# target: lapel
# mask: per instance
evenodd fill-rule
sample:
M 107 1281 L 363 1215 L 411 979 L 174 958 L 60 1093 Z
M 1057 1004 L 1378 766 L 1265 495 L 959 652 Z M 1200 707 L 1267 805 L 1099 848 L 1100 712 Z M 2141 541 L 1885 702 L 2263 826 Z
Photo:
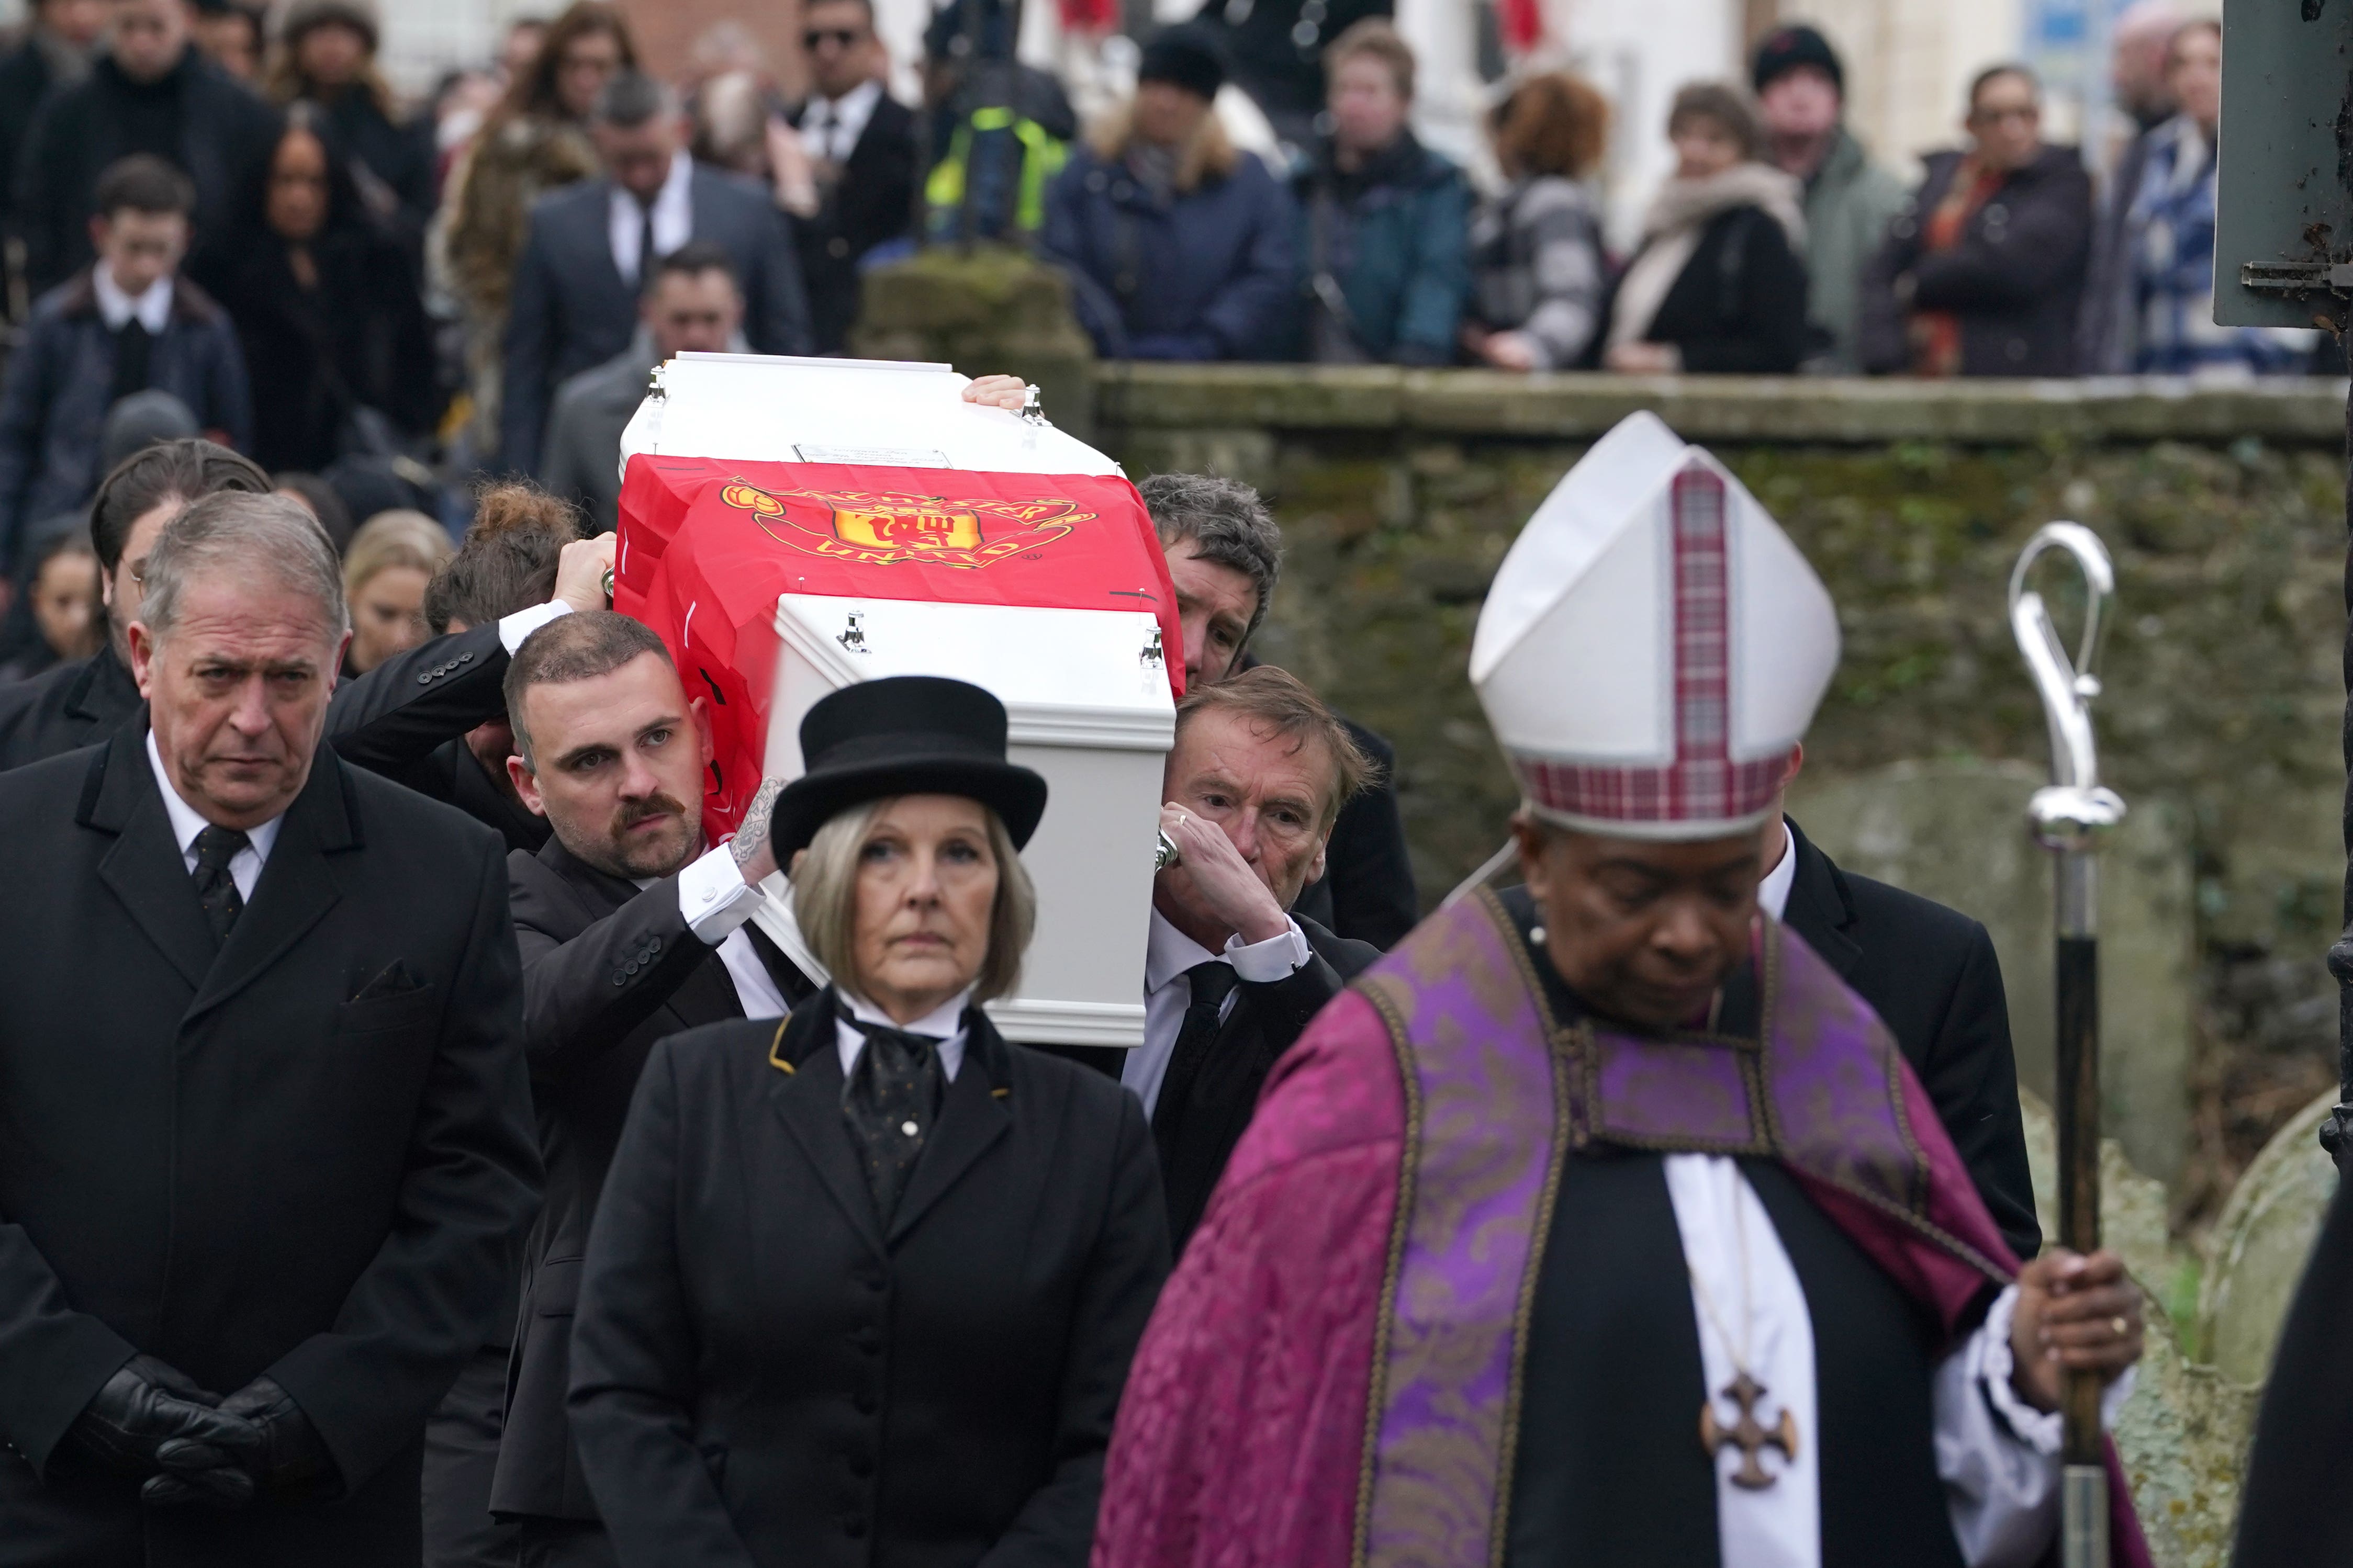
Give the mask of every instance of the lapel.
M 976 1005 L 965 1011 L 966 1043 L 961 1069 L 947 1088 L 942 1115 L 910 1177 L 886 1238 L 894 1247 L 923 1215 L 1010 1129 L 1009 1052 L 983 1012 Z
M 768 1092 L 771 1106 L 816 1172 L 822 1185 L 863 1242 L 879 1257 L 887 1257 L 871 1195 L 839 1104 L 844 1081 L 836 1044 L 837 1035 L 831 990 L 818 992 L 787 1018 L 768 1055 L 774 1072 Z
M 631 292 L 628 280 L 620 274 L 613 252 L 610 226 L 611 201 L 615 186 L 610 179 L 602 177 L 583 184 L 581 199 L 578 204 L 577 230 L 569 246 L 558 244 L 557 252 L 569 248 L 593 258 L 589 264 L 589 285 L 611 298 L 630 299 Z
M 315 753 L 309 780 L 288 810 L 253 894 L 208 972 L 189 1013 L 192 1017 L 228 1000 L 284 955 L 340 900 L 341 889 L 328 856 L 364 847 L 342 766 L 332 749 L 322 743 Z
M 1796 868 L 1784 922 L 1843 978 L 1851 978 L 1862 958 L 1862 949 L 1850 932 L 1855 918 L 1842 874 L 1822 851 L 1814 846 L 1792 818 L 1788 823 Z
M 215 961 L 216 948 L 144 750 L 144 726 L 133 724 L 122 727 L 90 762 L 78 817 L 79 824 L 114 836 L 114 842 L 100 859 L 99 875 L 137 924 L 194 990 L 201 987 Z
M 743 928 L 770 976 L 775 981 L 789 1007 L 797 1007 L 817 988 L 756 922 L 749 922 Z
M 67 691 L 63 710 L 69 715 L 102 727 L 113 722 L 142 704 L 133 678 L 116 655 L 110 640 L 90 658 Z

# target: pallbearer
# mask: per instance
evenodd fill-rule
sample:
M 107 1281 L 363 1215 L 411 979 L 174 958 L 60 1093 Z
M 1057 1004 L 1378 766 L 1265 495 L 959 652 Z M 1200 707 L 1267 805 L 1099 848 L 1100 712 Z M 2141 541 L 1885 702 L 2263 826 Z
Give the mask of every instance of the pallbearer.
M 1798 551 L 1721 465 L 1641 415 L 1601 441 L 1543 506 L 1505 561 L 1481 616 L 1471 673 L 1525 796 L 1514 826 L 1526 886 L 1444 908 L 1326 1010 L 1280 1066 L 1138 1352 L 1107 1468 L 1097 1567 L 1484 1563 L 1610 1568 L 1854 1568 L 2033 1564 L 2058 1524 L 2060 1384 L 2069 1368 L 2098 1371 L 2113 1411 L 2141 1344 L 2137 1294 L 2113 1255 L 2051 1253 L 2020 1269 L 1885 1027 L 1799 940 L 1757 911 L 1755 889 L 1770 804 L 1837 662 L 1835 610 Z M 2147 1562 L 2120 1483 L 2116 1561 Z

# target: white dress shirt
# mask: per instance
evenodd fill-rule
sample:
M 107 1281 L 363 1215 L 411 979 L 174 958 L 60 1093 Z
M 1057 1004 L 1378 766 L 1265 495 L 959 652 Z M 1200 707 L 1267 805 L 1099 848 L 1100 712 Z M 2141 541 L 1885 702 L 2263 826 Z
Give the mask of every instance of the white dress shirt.
M 837 100 L 813 95 L 807 102 L 799 130 L 811 154 L 839 164 L 847 163 L 884 91 L 881 80 L 869 79 Z
M 940 1042 L 936 1048 L 946 1081 L 954 1082 L 964 1060 L 966 1039 L 961 1018 L 970 1002 L 972 988 L 968 987 L 930 1013 L 905 1026 L 899 1025 L 884 1013 L 836 984 L 836 995 L 852 1016 L 871 1025 L 934 1037 Z M 839 1063 L 847 1079 L 866 1045 L 865 1034 L 850 1023 L 837 1016 L 837 1043 Z
M 674 153 L 670 171 L 652 205 L 653 237 L 659 254 L 666 256 L 683 247 L 692 238 L 691 159 L 683 149 Z M 616 184 L 609 194 L 608 233 L 614 263 L 621 278 L 634 285 L 642 283 L 643 258 L 640 255 L 644 210 L 634 195 Z
M 153 730 L 146 736 L 147 753 L 188 873 L 193 877 L 198 865 L 195 840 L 209 823 L 179 795 L 162 758 Z M 230 859 L 228 870 L 241 900 L 248 902 L 283 821 L 283 813 L 245 831 L 248 843 Z
M 102 261 L 92 268 L 93 288 L 102 321 L 110 331 L 120 331 L 134 316 L 152 335 L 160 335 L 168 324 L 174 300 L 174 276 L 168 272 L 135 297 L 125 292 L 113 279 L 110 267 Z
M 1778 921 L 1785 921 L 1787 904 L 1794 886 L 1796 846 L 1787 822 L 1785 818 L 1779 823 L 1784 845 L 1780 859 L 1760 880 L 1757 895 L 1758 907 Z
M 1122 1069 L 1122 1082 L 1139 1096 L 1148 1117 L 1154 1110 L 1192 994 L 1186 973 L 1198 964 L 1217 961 L 1229 963 L 1240 980 L 1262 984 L 1280 981 L 1308 963 L 1313 953 L 1296 921 L 1287 921 L 1287 931 L 1258 943 L 1244 944 L 1238 932 L 1229 938 L 1223 952 L 1213 954 L 1182 932 L 1155 909 L 1150 917 L 1145 982 L 1146 1021 L 1144 1044 L 1130 1050 Z M 1240 992 L 1229 992 L 1220 1008 L 1220 1019 L 1229 1016 Z
M 694 936 L 717 950 L 747 1018 L 780 1017 L 791 1010 L 743 928 L 765 903 L 765 893 L 745 881 L 730 846 L 722 846 L 707 851 L 677 874 L 681 912 Z M 639 888 L 651 888 L 655 879 L 639 879 Z

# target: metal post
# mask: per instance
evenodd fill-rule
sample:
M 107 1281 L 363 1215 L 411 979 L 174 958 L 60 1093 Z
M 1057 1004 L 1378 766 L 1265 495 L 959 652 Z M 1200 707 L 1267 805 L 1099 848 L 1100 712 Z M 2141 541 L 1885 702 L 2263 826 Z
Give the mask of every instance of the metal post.
M 2009 594 L 2013 633 L 2044 706 L 2052 742 L 2053 784 L 2035 793 L 2028 812 L 2033 838 L 2054 855 L 2057 1023 L 2057 1104 L 2061 1245 L 2088 1255 L 2099 1247 L 2100 1125 L 2096 852 L 2126 810 L 2120 798 L 2098 784 L 2095 739 L 2088 708 L 2101 688 L 2094 669 L 2114 591 L 2113 564 L 2096 535 L 2074 522 L 2052 522 L 2037 531 L 2014 567 Z M 2064 1425 L 2062 1541 L 2063 1568 L 2108 1568 L 2108 1501 L 2099 1414 L 2101 1382 L 2096 1373 L 2070 1373 L 2063 1404 Z M 2073 556 L 2086 581 L 2085 627 L 2072 664 L 2041 595 L 2026 585 L 2034 562 L 2052 550 Z

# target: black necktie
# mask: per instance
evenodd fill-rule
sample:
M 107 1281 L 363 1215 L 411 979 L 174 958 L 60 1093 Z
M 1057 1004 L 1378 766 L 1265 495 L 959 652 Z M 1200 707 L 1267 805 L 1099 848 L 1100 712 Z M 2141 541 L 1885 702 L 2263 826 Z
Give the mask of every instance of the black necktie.
M 147 389 L 151 374 L 153 336 L 138 318 L 132 317 L 116 334 L 114 372 L 110 392 L 111 403 Z
M 1186 974 L 1190 997 L 1155 1103 L 1152 1119 L 1153 1131 L 1164 1169 L 1170 1165 L 1182 1113 L 1221 1026 L 1222 1005 L 1240 981 L 1229 963 L 1213 960 L 1192 967 Z
M 641 218 L 639 258 L 638 279 L 641 287 L 647 279 L 651 279 L 659 260 L 656 245 L 652 201 L 640 203 Z
M 207 825 L 195 838 L 196 866 L 192 873 L 205 917 L 217 944 L 224 943 L 243 909 L 243 900 L 229 869 L 230 861 L 250 843 L 245 832 Z
M 862 1151 L 864 1170 L 881 1225 L 887 1229 L 944 1101 L 944 1076 L 939 1055 L 940 1038 L 868 1023 L 850 1016 L 846 1005 L 837 1002 L 837 1016 L 864 1035 L 866 1043 L 845 1079 L 841 1102 L 846 1120 Z

